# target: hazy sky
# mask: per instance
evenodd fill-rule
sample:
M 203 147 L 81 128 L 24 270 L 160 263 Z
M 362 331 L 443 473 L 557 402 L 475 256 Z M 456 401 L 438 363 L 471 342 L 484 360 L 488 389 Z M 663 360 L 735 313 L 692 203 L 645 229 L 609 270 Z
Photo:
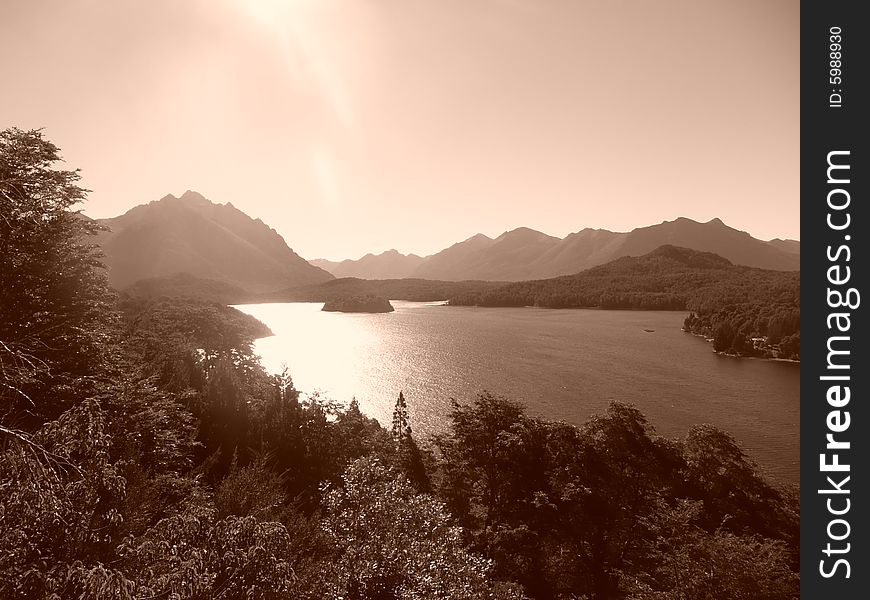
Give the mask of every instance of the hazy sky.
M 46 137 L 61 147 L 69 168 L 82 168 L 83 185 L 92 190 L 84 212 L 95 217 L 115 216 L 136 205 L 193 188 L 215 202 L 228 202 L 273 226 L 303 258 L 352 258 L 389 249 L 427 254 L 479 232 L 492 236 L 523 225 L 560 237 L 588 226 L 623 231 L 683 216 L 705 221 L 715 216 L 762 239 L 799 236 L 799 2 L 795 0 L 180 0 L 26 1 L 0 0 L 0 127 L 44 128 Z

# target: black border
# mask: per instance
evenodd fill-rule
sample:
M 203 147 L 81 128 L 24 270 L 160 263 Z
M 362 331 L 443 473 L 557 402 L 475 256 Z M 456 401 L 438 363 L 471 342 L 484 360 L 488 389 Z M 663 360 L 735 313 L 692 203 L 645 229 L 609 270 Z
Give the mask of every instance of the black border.
M 866 238 L 870 235 L 870 215 L 866 206 L 870 201 L 868 139 L 870 104 L 866 86 L 870 68 L 867 51 L 870 40 L 870 19 L 860 17 L 870 9 L 866 2 L 816 0 L 801 3 L 801 241 L 802 271 L 801 462 L 801 596 L 807 598 L 826 597 L 839 600 L 870 598 L 870 536 L 867 517 L 870 507 L 867 464 L 870 459 L 870 452 L 865 441 L 870 433 L 867 404 L 870 365 L 864 347 L 868 342 L 867 312 L 870 308 L 870 291 L 865 284 L 869 267 Z M 850 450 L 841 453 L 840 462 L 850 464 L 848 487 L 851 503 L 849 512 L 842 517 L 850 523 L 850 536 L 838 544 L 851 543 L 849 553 L 840 555 L 851 564 L 849 579 L 842 564 L 830 579 L 820 574 L 820 560 L 825 559 L 829 569 L 836 557 L 829 558 L 822 552 L 829 540 L 826 529 L 831 518 L 825 503 L 830 496 L 818 492 L 829 487 L 826 475 L 842 480 L 838 473 L 820 473 L 820 454 L 825 452 L 828 406 L 826 392 L 830 383 L 818 379 L 827 372 L 827 344 L 829 334 L 826 315 L 831 312 L 826 299 L 829 267 L 828 246 L 835 250 L 843 243 L 850 244 L 851 260 L 838 262 L 851 267 L 851 281 L 840 288 L 855 287 L 862 293 L 861 305 L 851 312 L 851 332 L 849 346 L 851 402 L 841 410 L 850 410 L 850 429 L 837 436 L 852 443 Z M 828 152 L 848 149 L 851 178 L 849 185 L 851 225 L 847 231 L 833 231 L 827 225 L 827 193 L 836 186 L 827 183 Z M 829 79 L 830 27 L 842 27 L 843 61 L 842 83 L 833 86 Z M 830 107 L 829 95 L 838 88 L 843 98 L 841 108 Z M 835 535 L 846 529 L 841 523 L 834 528 Z

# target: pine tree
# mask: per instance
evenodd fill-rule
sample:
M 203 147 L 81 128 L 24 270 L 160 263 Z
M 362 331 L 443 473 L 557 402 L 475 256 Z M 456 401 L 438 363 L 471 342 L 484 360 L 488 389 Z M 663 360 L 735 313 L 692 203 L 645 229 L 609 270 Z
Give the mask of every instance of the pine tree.
M 407 404 L 401 390 L 393 414 L 392 435 L 396 450 L 400 469 L 412 484 L 421 492 L 428 492 L 431 486 L 420 450 L 412 436 L 412 432 L 409 422 Z
M 360 408 L 359 403 L 355 396 L 353 396 L 347 410 L 347 414 L 353 418 L 362 418 L 362 414 Z
M 218 452 L 215 476 L 222 477 L 229 471 L 233 457 L 237 455 L 239 466 L 247 466 L 249 458 L 248 438 L 249 422 L 248 398 L 230 357 L 223 355 L 209 373 L 204 397 L 205 409 L 202 417 L 201 438 L 206 450 L 211 453 Z
M 393 413 L 392 428 L 392 436 L 398 448 L 398 446 L 402 438 L 411 434 L 411 429 L 409 423 L 407 405 L 404 397 L 402 391 L 400 391 Z

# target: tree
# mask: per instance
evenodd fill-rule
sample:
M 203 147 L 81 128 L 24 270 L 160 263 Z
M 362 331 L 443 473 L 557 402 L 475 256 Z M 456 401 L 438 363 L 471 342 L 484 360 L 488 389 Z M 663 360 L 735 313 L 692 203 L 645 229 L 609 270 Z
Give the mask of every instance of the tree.
M 738 443 L 727 433 L 709 424 L 692 427 L 685 438 L 683 454 L 686 462 L 685 473 L 690 494 L 704 501 L 705 511 L 702 517 L 703 524 L 709 529 L 721 527 L 737 534 L 742 533 L 745 529 L 768 537 L 797 542 L 799 532 L 799 522 L 797 510 L 782 493 L 764 479 L 754 463 L 747 457 Z
M 410 435 L 411 430 L 409 423 L 407 405 L 402 391 L 400 391 L 393 413 L 391 432 L 394 440 L 398 445 L 400 439 L 406 435 Z
M 57 146 L 44 139 L 40 131 L 24 131 L 14 128 L 0 132 L 0 263 L 0 406 L 3 415 L 27 424 L 30 429 L 57 417 L 91 384 L 107 360 L 111 298 L 97 248 L 86 239 L 101 227 L 72 208 L 86 198 L 86 190 L 77 186 L 79 172 L 56 169 L 54 165 L 61 160 Z
M 412 435 L 412 430 L 409 422 L 407 404 L 402 392 L 400 391 L 393 414 L 393 422 L 391 431 L 400 470 L 419 491 L 424 492 L 430 491 L 431 485 L 423 459 L 422 453 Z
M 726 319 L 719 323 L 715 328 L 713 346 L 715 351 L 722 352 L 730 350 L 734 342 L 735 333 L 730 321 Z
M 355 599 L 413 599 L 436 598 L 475 599 L 522 598 L 512 590 L 499 590 L 488 581 L 489 562 L 468 552 L 464 547 L 460 528 L 454 525 L 448 512 L 442 503 L 425 494 L 420 494 L 405 480 L 373 458 L 363 458 L 353 463 L 344 474 L 341 486 L 332 489 L 326 494 L 324 528 L 335 545 L 335 556 L 322 570 L 325 580 L 315 596 Z
M 0 427 L 0 570 L 0 597 L 11 599 L 53 596 L 72 579 L 82 579 L 111 552 L 111 540 L 122 519 L 116 508 L 125 494 L 126 482 L 108 456 L 111 440 L 104 412 L 96 400 L 86 400 L 43 427 L 32 437 Z M 59 593 L 57 597 L 69 597 L 73 594 Z
M 276 600 L 299 595 L 292 592 L 296 579 L 294 571 L 287 559 L 291 543 L 286 528 L 279 522 L 258 521 L 254 516 L 240 517 L 232 515 L 215 522 L 214 510 L 203 502 L 193 503 L 182 513 L 162 520 L 139 538 L 126 540 L 120 550 L 125 575 L 137 583 L 138 591 L 137 598 L 247 598 L 261 600 Z
M 358 458 L 368 455 L 379 456 L 386 459 L 393 455 L 395 449 L 393 439 L 377 420 L 365 416 L 360 410 L 359 402 L 353 397 L 348 407 L 338 413 L 332 426 L 333 431 L 330 435 L 334 440 L 333 444 L 339 451 L 336 456 L 340 462 L 341 473 L 350 464 Z
M 523 405 L 484 392 L 478 396 L 473 405 L 465 406 L 455 402 L 450 416 L 452 427 L 450 433 L 437 438 L 436 443 L 441 455 L 440 492 L 462 524 L 478 535 L 480 547 L 487 550 L 493 533 L 500 525 L 517 525 L 534 512 L 535 494 L 547 486 L 546 429 L 542 423 L 525 415 Z
M 263 521 L 277 521 L 282 515 L 287 501 L 282 480 L 268 465 L 270 456 L 259 456 L 247 466 L 240 468 L 235 464 L 227 477 L 222 480 L 216 489 L 214 499 L 218 519 L 233 515 L 244 517 L 251 516 Z
M 208 452 L 219 452 L 216 472 L 219 478 L 226 474 L 234 457 L 244 466 L 248 463 L 248 437 L 249 433 L 248 402 L 245 391 L 230 356 L 225 355 L 220 358 L 209 373 L 204 396 L 203 424 L 201 430 L 201 436 Z
M 800 334 L 798 331 L 797 333 L 783 337 L 780 342 L 780 346 L 783 358 L 795 358 L 799 359 L 800 355 Z
M 739 600 L 747 598 L 763 600 L 789 600 L 797 597 L 799 592 L 799 577 L 789 566 L 790 555 L 783 541 L 766 539 L 757 535 L 738 536 L 718 529 L 710 534 L 696 524 L 703 512 L 703 502 L 681 500 L 671 506 L 663 502 L 646 521 L 654 536 L 650 543 L 649 554 L 652 559 L 649 572 L 623 576 L 621 586 L 630 600 Z
M 593 599 L 617 598 L 621 571 L 636 567 L 642 560 L 641 543 L 647 534 L 644 519 L 670 485 L 669 475 L 679 464 L 678 458 L 669 446 L 655 436 L 655 432 L 642 413 L 630 404 L 612 401 L 605 414 L 594 416 L 572 437 L 562 432 L 566 448 L 561 452 L 560 463 L 564 460 L 564 466 L 554 470 L 552 481 L 552 500 L 557 506 L 558 529 L 573 536 L 567 540 L 568 548 L 575 544 L 573 570 L 577 579 L 574 583 Z

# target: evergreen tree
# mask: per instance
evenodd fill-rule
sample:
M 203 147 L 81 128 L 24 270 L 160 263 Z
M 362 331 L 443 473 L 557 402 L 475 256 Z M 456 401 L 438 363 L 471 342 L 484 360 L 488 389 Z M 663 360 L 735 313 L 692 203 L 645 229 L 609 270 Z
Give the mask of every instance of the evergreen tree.
M 236 455 L 241 466 L 246 466 L 248 461 L 248 453 L 249 413 L 246 395 L 230 357 L 226 356 L 220 358 L 209 374 L 205 394 L 205 406 L 201 436 L 207 452 L 219 452 L 215 475 L 221 477 L 228 472 L 232 458 Z
M 410 436 L 411 431 L 409 423 L 407 405 L 402 391 L 400 391 L 393 413 L 392 426 L 391 430 L 394 441 L 398 447 L 401 439 L 406 435 Z
M 409 423 L 407 404 L 402 392 L 400 391 L 393 414 L 392 435 L 396 450 L 399 468 L 412 484 L 421 492 L 429 492 L 431 488 L 430 482 L 421 452 L 412 436 L 412 430 Z

